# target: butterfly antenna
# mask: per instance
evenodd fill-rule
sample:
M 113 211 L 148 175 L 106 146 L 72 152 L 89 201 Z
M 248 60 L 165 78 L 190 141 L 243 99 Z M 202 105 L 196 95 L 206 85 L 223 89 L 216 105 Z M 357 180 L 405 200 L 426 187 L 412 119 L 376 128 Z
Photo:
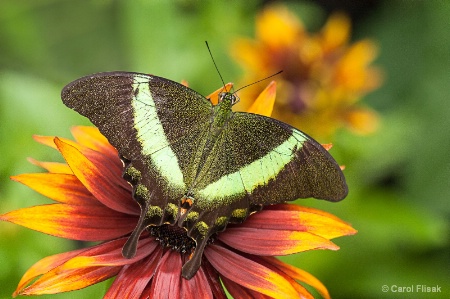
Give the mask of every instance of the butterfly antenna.
M 217 72 L 218 72 L 218 73 L 223 84 L 225 90 L 226 90 L 225 86 L 226 86 L 224 82 L 223 78 L 220 72 L 214 59 L 208 43 L 209 42 L 205 41 L 206 45 L 213 62 Z
M 244 86 L 240 88 L 233 92 L 235 93 L 240 90 L 250 86 L 258 83 L 262 81 L 266 80 L 279 74 L 283 72 L 282 70 L 265 78 L 259 80 L 250 84 Z

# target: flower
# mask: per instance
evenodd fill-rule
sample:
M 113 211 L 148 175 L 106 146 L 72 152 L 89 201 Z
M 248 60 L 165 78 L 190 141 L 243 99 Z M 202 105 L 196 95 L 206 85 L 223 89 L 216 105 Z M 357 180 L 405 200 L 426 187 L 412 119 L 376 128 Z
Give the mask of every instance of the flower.
M 150 228 L 140 236 L 136 255 L 129 259 L 122 257 L 122 248 L 136 225 L 140 214 L 139 205 L 132 199 L 131 188 L 122 177 L 122 165 L 117 152 L 96 128 L 78 126 L 71 129 L 75 141 L 58 137 L 34 136 L 37 141 L 58 150 L 67 163 L 31 161 L 49 172 L 17 175 L 13 179 L 52 199 L 55 203 L 16 210 L 0 216 L 0 220 L 7 221 L 58 237 L 74 240 L 101 242 L 93 246 L 47 257 L 37 262 L 24 275 L 12 296 L 51 294 L 81 289 L 112 277 L 116 277 L 104 298 L 213 298 L 226 298 L 224 287 L 236 298 L 260 297 L 289 298 L 312 298 L 311 294 L 298 282 L 309 284 L 318 290 L 325 298 L 329 297 L 326 288 L 311 274 L 284 263 L 273 257 L 316 249 L 339 249 L 330 239 L 355 233 L 352 227 L 330 214 L 317 210 L 290 204 L 272 205 L 249 217 L 247 221 L 239 225 L 230 225 L 228 229 L 213 238 L 205 248 L 201 267 L 190 280 L 182 278 L 181 270 L 195 244 L 182 229 L 168 225 Z M 262 107 L 272 106 L 275 96 L 275 85 L 273 81 L 252 106 L 251 111 L 267 114 Z M 218 91 L 209 96 L 214 103 Z
M 369 65 L 377 55 L 377 49 L 373 41 L 366 39 L 349 45 L 350 21 L 344 14 L 335 14 L 330 17 L 320 32 L 315 34 L 308 34 L 300 20 L 283 6 L 272 6 L 262 11 L 256 22 L 256 40 L 241 38 L 232 43 L 231 53 L 246 71 L 243 80 L 245 84 L 261 79 L 262 74 L 270 75 L 282 70 L 277 79 L 283 92 L 277 97 L 273 117 L 283 120 L 317 138 L 329 138 L 339 128 L 345 126 L 355 132 L 363 134 L 375 131 L 378 123 L 377 114 L 372 110 L 359 104 L 361 97 L 378 87 L 381 82 L 381 71 Z M 259 93 L 258 85 L 254 85 L 241 91 L 241 98 L 252 98 Z

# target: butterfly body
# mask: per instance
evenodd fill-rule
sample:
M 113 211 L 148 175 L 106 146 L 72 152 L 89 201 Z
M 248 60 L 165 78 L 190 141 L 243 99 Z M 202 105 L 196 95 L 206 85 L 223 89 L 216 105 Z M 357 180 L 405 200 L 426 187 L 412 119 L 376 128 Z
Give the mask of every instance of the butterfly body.
M 124 177 L 133 185 L 133 196 L 142 209 L 139 222 L 123 249 L 123 255 L 128 258 L 134 256 L 140 234 L 146 227 L 166 224 L 177 225 L 186 229 L 189 237 L 196 241 L 197 246 L 192 257 L 183 267 L 183 276 L 188 279 L 195 274 L 201 262 L 202 251 L 211 235 L 224 229 L 229 222 L 239 223 L 263 206 L 308 197 L 337 201 L 345 197 L 348 192 L 344 177 L 338 165 L 323 147 L 304 133 L 286 124 L 271 118 L 243 112 L 233 112 L 232 107 L 236 101 L 234 94 L 227 92 L 221 93 L 219 102 L 216 106 L 195 91 L 175 82 L 160 77 L 137 73 L 114 72 L 96 74 L 79 79 L 66 86 L 61 93 L 65 104 L 91 120 L 117 149 L 125 164 Z

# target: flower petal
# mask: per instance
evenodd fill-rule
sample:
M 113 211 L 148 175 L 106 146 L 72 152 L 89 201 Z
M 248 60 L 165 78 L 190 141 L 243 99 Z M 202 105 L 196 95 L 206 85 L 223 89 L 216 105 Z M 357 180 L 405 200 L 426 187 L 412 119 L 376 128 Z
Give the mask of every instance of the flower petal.
M 27 271 L 23 276 L 18 285 L 14 293 L 13 294 L 13 298 L 20 294 L 23 290 L 32 280 L 41 275 L 62 264 L 71 258 L 86 250 L 87 249 L 80 249 L 78 250 L 72 251 L 55 255 L 50 256 L 40 260 L 27 270 Z
M 194 276 L 190 280 L 185 279 L 181 279 L 181 298 L 186 299 L 194 299 L 198 298 L 207 299 L 214 299 L 213 294 L 211 289 L 209 285 L 209 282 L 202 268 L 200 268 Z
M 137 253 L 132 259 L 124 258 L 122 254 L 122 248 L 128 238 L 122 238 L 98 245 L 69 260 L 59 267 L 59 272 L 65 271 L 70 269 L 79 268 L 103 266 L 121 266 L 134 263 L 143 259 L 152 253 L 157 248 L 158 244 L 153 238 L 148 237 L 144 237 L 139 240 Z
M 268 256 L 267 260 L 265 257 L 252 255 L 246 255 L 247 257 L 248 258 L 282 275 L 285 279 L 289 281 L 293 287 L 297 290 L 298 294 L 298 298 L 307 299 L 314 299 L 314 298 L 310 292 L 303 286 L 299 283 L 292 277 L 278 268 L 275 264 L 271 263 L 271 261 Z M 276 259 L 275 257 L 271 257 L 271 258 Z
M 321 144 L 324 149 L 328 151 L 333 147 L 333 144 L 331 143 L 327 143 L 329 144 Z
M 104 169 L 109 171 L 104 173 L 111 177 L 110 178 L 114 180 L 117 185 L 122 185 L 125 189 L 129 189 L 129 185 L 122 178 L 123 165 L 119 158 L 117 151 L 111 146 L 113 152 L 108 152 L 108 155 L 105 154 L 89 147 L 93 144 L 89 143 L 86 145 L 71 140 L 58 137 L 55 137 L 54 141 L 56 145 L 56 139 L 75 148 L 89 160 L 95 165 L 101 165 Z
M 246 299 L 250 298 L 255 299 L 259 299 L 272 298 L 258 292 L 253 291 L 242 286 L 224 277 L 221 278 L 221 279 L 228 292 L 231 294 L 233 299 Z
M 212 292 L 215 299 L 227 299 L 227 297 L 224 291 L 223 287 L 221 283 L 221 278 L 219 278 L 219 274 L 218 273 L 212 266 L 206 258 L 204 258 L 201 265 L 202 269 L 204 269 L 206 277 L 208 280 L 208 284 L 210 287 Z
M 101 204 L 93 196 L 81 183 L 73 174 L 49 173 L 36 173 L 32 174 L 23 174 L 11 177 L 12 180 L 19 182 L 27 186 L 45 196 L 53 200 L 63 203 L 78 205 L 97 205 Z
M 314 299 L 311 293 L 304 287 L 297 282 L 290 276 L 281 270 L 275 265 L 271 263 L 269 259 L 264 259 L 263 257 L 252 255 L 242 254 L 247 258 L 279 274 L 285 278 L 297 292 L 296 298 L 301 299 Z M 253 290 L 244 288 L 233 282 L 223 277 L 222 276 L 222 280 L 227 289 L 233 296 L 233 298 L 271 298 Z
M 326 54 L 339 48 L 343 46 L 348 42 L 351 28 L 350 29 L 351 23 L 348 17 L 341 13 L 335 13 L 330 16 L 325 25 L 321 30 L 322 38 L 322 42 L 323 50 Z
M 126 180 L 124 180 L 122 176 L 123 172 L 123 164 L 118 156 L 113 157 L 109 158 L 103 154 L 91 149 L 86 147 L 78 146 L 79 147 L 74 147 L 81 152 L 82 156 L 83 155 L 96 166 L 103 170 L 109 170 L 103 174 L 108 177 L 113 183 L 124 190 L 128 190 L 129 193 L 131 193 L 131 187 Z
M 52 149 L 57 149 L 55 144 L 54 141 L 55 136 L 47 136 L 37 135 L 33 135 L 33 139 L 38 142 L 49 147 L 54 148 Z
M 104 297 L 102 299 L 125 298 L 139 298 L 153 276 L 156 268 L 162 256 L 162 249 L 159 245 L 153 253 L 137 263 L 124 266 L 117 276 L 115 280 Z
M 109 177 L 110 180 L 115 184 L 125 190 L 131 190 L 129 185 L 122 177 L 123 167 L 123 163 L 121 162 L 117 153 L 114 148 L 114 154 L 110 154 L 110 156 L 108 156 L 103 153 L 99 152 L 84 145 L 71 140 L 58 137 L 55 137 L 54 142 L 61 142 L 67 145 L 71 146 L 77 150 L 90 161 L 95 165 L 104 171 L 104 175 Z
M 330 297 L 329 293 L 325 286 L 315 277 L 309 273 L 305 271 L 283 262 L 274 257 L 259 257 L 265 260 L 275 266 L 282 271 L 292 278 L 303 282 L 315 288 L 321 295 L 325 299 L 329 299 Z
M 139 214 L 139 207 L 137 203 L 133 201 L 129 189 L 125 189 L 120 185 L 115 182 L 116 176 L 111 173 L 109 168 L 105 165 L 98 163 L 95 164 L 91 161 L 76 148 L 73 146 L 60 140 L 59 138 L 55 138 L 55 143 L 72 170 L 77 177 L 82 183 L 98 200 L 111 209 L 124 213 L 135 215 Z
M 270 48 L 278 49 L 283 47 L 287 47 L 291 46 L 293 42 L 299 39 L 303 34 L 303 24 L 286 8 L 282 6 L 278 6 L 263 10 L 256 20 L 256 35 L 259 40 Z
M 279 230 L 259 229 L 240 227 L 228 228 L 224 233 L 220 234 L 218 238 L 229 246 L 244 252 L 257 255 L 284 255 L 291 254 L 314 249 L 324 249 L 337 250 L 339 247 L 327 239 L 308 232 Z
M 368 68 L 368 65 L 374 60 L 377 55 L 378 50 L 376 44 L 369 40 L 362 40 L 350 46 L 337 64 L 334 75 L 334 79 L 337 86 L 344 89 L 348 92 L 353 93 L 365 93 L 379 87 L 382 81 L 382 73 L 375 68 Z M 359 99 L 355 99 L 350 102 L 356 102 Z
M 78 254 L 61 264 L 47 272 L 35 282 L 26 288 L 16 291 L 17 294 L 25 295 L 38 294 L 51 294 L 79 289 L 99 282 L 117 274 L 122 266 L 134 263 L 153 253 L 154 250 L 159 247 L 157 242 L 154 242 L 153 238 L 143 237 L 139 243 L 140 252 L 132 259 L 126 259 L 121 254 L 121 248 L 128 238 L 121 238 L 94 246 L 88 249 L 79 251 Z
M 294 287 L 281 275 L 257 263 L 246 258 L 223 247 L 215 245 L 209 245 L 204 252 L 212 266 L 223 276 L 247 288 L 275 298 L 296 298 L 298 294 Z
M 61 273 L 57 273 L 53 270 L 45 274 L 31 285 L 18 293 L 20 295 L 32 295 L 53 294 L 70 291 L 81 289 L 105 280 L 116 275 L 120 271 L 121 267 L 95 267 L 91 268 L 74 269 L 70 271 L 66 271 Z
M 137 223 L 137 218 L 135 217 L 116 212 L 103 206 L 80 206 L 61 204 L 52 204 L 48 205 L 43 205 L 16 210 L 0 216 L 0 220 L 8 221 L 41 232 L 60 237 L 77 240 L 90 241 L 98 241 L 116 238 L 132 231 Z
M 66 138 L 53 136 L 49 136 L 33 135 L 33 139 L 38 142 L 42 144 L 50 147 L 56 149 L 58 149 L 55 143 L 55 139 L 57 138 L 63 142 L 73 146 L 77 148 L 86 147 L 74 141 Z
M 55 162 L 43 162 L 36 160 L 32 158 L 28 158 L 27 160 L 34 165 L 38 166 L 45 169 L 49 172 L 54 173 L 58 173 L 73 174 L 72 170 L 70 168 L 67 164 L 63 163 Z
M 226 83 L 225 86 L 218 89 L 207 96 L 206 98 L 210 100 L 213 105 L 217 105 L 219 100 L 219 94 L 222 92 L 226 91 L 230 91 L 233 86 L 233 83 Z
M 311 208 L 299 206 L 294 204 L 278 204 L 280 205 L 267 206 L 266 210 L 256 213 L 247 219 L 244 225 L 247 227 L 274 229 L 287 230 L 306 231 L 325 238 L 328 239 L 332 239 L 338 237 L 355 234 L 357 231 L 348 224 L 332 214 L 319 210 Z M 270 211 L 275 213 L 265 213 Z
M 182 264 L 181 257 L 179 253 L 173 250 L 168 250 L 163 256 L 157 268 L 154 276 L 152 280 L 152 283 L 150 291 L 149 298 L 172 299 L 180 298 L 180 288 L 181 270 Z
M 112 158 L 117 159 L 118 157 L 118 153 L 117 151 L 100 132 L 98 128 L 94 127 L 86 126 L 75 126 L 71 128 L 71 132 L 77 142 L 84 146 L 99 152 L 103 154 Z
M 276 83 L 275 81 L 271 81 L 269 85 L 265 88 L 257 98 L 252 105 L 247 111 L 248 113 L 252 113 L 270 117 L 272 113 L 275 101 L 276 95 Z

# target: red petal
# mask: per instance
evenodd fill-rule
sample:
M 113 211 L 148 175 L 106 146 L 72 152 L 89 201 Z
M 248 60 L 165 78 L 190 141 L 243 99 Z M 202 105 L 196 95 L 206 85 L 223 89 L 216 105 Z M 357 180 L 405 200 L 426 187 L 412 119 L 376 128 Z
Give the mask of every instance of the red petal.
M 276 229 L 285 230 L 306 231 L 328 239 L 330 239 L 342 236 L 355 234 L 357 231 L 351 227 L 351 226 L 334 215 L 323 211 L 307 207 L 303 207 L 293 204 L 280 204 L 278 205 L 268 206 L 267 209 L 253 215 L 244 223 L 245 227 Z
M 76 128 L 73 132 L 76 138 L 82 142 L 77 142 L 66 138 L 51 136 L 33 136 L 35 140 L 43 144 L 53 148 L 58 149 L 58 148 L 55 142 L 55 139 L 74 147 L 85 155 L 91 153 L 95 156 L 94 158 L 100 157 L 99 162 L 112 163 L 111 167 L 118 169 L 115 170 L 121 170 L 121 163 L 116 150 L 108 143 L 104 144 L 93 136 L 86 136 L 86 132 L 83 132 Z M 106 140 L 104 136 L 100 134 L 101 137 Z
M 209 299 L 207 298 L 213 299 L 213 294 L 209 285 L 208 280 L 202 268 L 200 268 L 194 276 L 190 280 L 184 279 L 181 280 L 181 298 L 186 299 L 195 299 L 200 298 Z
M 337 250 L 339 247 L 327 239 L 321 237 L 307 232 L 288 231 L 246 228 L 244 227 L 228 228 L 224 233 L 220 234 L 218 238 L 225 243 L 230 246 L 244 252 L 257 255 L 286 255 L 314 249 L 326 249 Z
M 74 269 L 60 273 L 53 271 L 51 271 L 45 274 L 30 286 L 18 293 L 20 295 L 32 295 L 53 294 L 70 291 L 81 289 L 105 280 L 116 275 L 120 271 L 121 267 L 95 267 L 89 268 Z
M 17 181 L 27 186 L 45 196 L 58 202 L 77 205 L 100 205 L 101 203 L 96 200 L 93 196 L 81 183 L 73 174 L 47 173 L 37 173 L 33 174 L 24 174 L 11 177 L 12 180 Z
M 157 248 L 158 244 L 152 237 L 142 237 L 139 241 L 136 255 L 132 258 L 129 259 L 122 256 L 122 248 L 128 238 L 122 238 L 95 246 L 71 259 L 59 267 L 59 272 L 66 271 L 72 269 L 79 268 L 103 266 L 121 266 L 131 264 L 139 261 L 151 254 Z
M 103 299 L 124 298 L 139 298 L 153 276 L 156 268 L 162 256 L 162 249 L 159 245 L 154 252 L 143 260 L 136 263 L 124 266 L 107 292 Z
M 17 296 L 32 280 L 41 275 L 62 264 L 71 258 L 86 250 L 87 249 L 80 249 L 78 250 L 72 251 L 55 255 L 50 256 L 40 260 L 31 267 L 27 271 L 23 276 L 18 285 L 15 292 L 13 293 L 13 297 Z
M 215 245 L 210 245 L 204 250 L 205 255 L 213 267 L 222 275 L 227 278 L 244 287 L 266 295 L 277 298 L 296 298 L 298 294 L 296 290 L 283 276 L 272 270 L 246 258 L 223 247 Z
M 83 155 L 95 165 L 100 168 L 104 170 L 108 170 L 107 174 L 110 180 L 112 180 L 115 185 L 119 186 L 125 190 L 128 190 L 131 194 L 131 187 L 127 181 L 123 179 L 122 175 L 123 173 L 123 164 L 117 155 L 115 158 L 109 158 L 103 154 L 95 151 L 84 147 L 80 147 L 76 149 L 78 149 L 81 153 Z
M 96 165 L 100 165 L 115 177 L 120 178 L 119 182 L 124 184 L 125 188 L 129 188 L 125 181 L 121 179 L 123 166 L 120 160 L 116 150 L 112 148 L 113 152 L 108 151 L 106 155 L 102 152 L 95 149 L 89 147 L 92 143 L 87 142 L 87 145 L 73 141 L 69 139 L 59 137 L 55 137 L 53 141 L 59 150 L 57 143 L 58 141 L 71 146 L 75 148 L 85 156 L 93 163 Z
M 99 163 L 95 164 L 91 161 L 76 148 L 64 142 L 57 138 L 55 138 L 55 142 L 73 172 L 82 183 L 98 200 L 111 209 L 124 213 L 136 215 L 139 214 L 139 207 L 137 203 L 133 201 L 129 189 L 125 189 L 119 184 L 117 184 L 117 176 L 112 174 L 110 170 L 106 165 Z
M 90 241 L 97 241 L 113 239 L 131 232 L 134 228 L 137 222 L 136 217 L 116 212 L 103 206 L 79 206 L 63 204 L 49 204 L 16 210 L 0 216 L 1 220 L 8 221 L 41 232 L 60 237 L 77 240 Z
M 180 254 L 177 252 L 172 250 L 168 250 L 161 259 L 159 264 L 157 268 L 152 282 L 149 298 L 170 299 L 180 298 L 180 287 L 181 271 L 182 263 Z
M 224 277 L 221 278 L 221 279 L 228 292 L 231 294 L 234 299 L 243 299 L 256 298 L 260 299 L 271 298 L 255 291 L 253 295 L 251 290 L 243 287 L 240 285 Z
M 28 287 L 16 290 L 15 295 L 29 295 L 52 294 L 80 289 L 102 281 L 115 275 L 120 271 L 120 266 L 115 267 L 89 266 L 81 264 L 80 267 L 71 267 L 66 265 L 73 264 L 74 260 L 87 257 L 101 260 L 103 256 L 111 256 L 111 252 L 120 250 L 127 238 L 122 238 L 116 240 L 104 243 L 85 250 L 76 251 L 77 254 L 72 258 L 59 265 L 58 264 L 70 256 L 72 256 L 74 252 L 60 255 L 52 264 L 58 267 L 52 268 L 46 263 L 40 262 L 42 268 L 39 267 L 35 270 L 44 274 L 37 280 Z M 122 257 L 121 259 L 126 261 L 113 262 L 118 259 L 113 258 L 107 264 L 121 265 L 135 261 L 128 260 Z M 150 240 L 146 240 L 146 242 L 140 242 L 139 246 L 143 249 L 149 246 Z M 92 265 L 99 265 L 95 261 Z
M 207 280 L 208 278 L 208 283 L 211 288 L 213 294 L 215 299 L 227 299 L 227 297 L 225 293 L 218 273 L 212 266 L 207 259 L 203 259 L 201 267 L 204 269 Z
M 121 254 L 121 248 L 128 238 L 122 238 L 95 246 L 85 250 L 82 250 L 76 255 L 54 268 L 45 267 L 38 270 L 42 273 L 46 270 L 45 274 L 28 287 L 17 290 L 15 294 L 33 295 L 42 294 L 50 294 L 80 289 L 104 280 L 117 274 L 123 265 L 135 263 L 143 259 L 148 255 L 152 254 L 156 248 L 159 248 L 158 243 L 154 242 L 153 238 L 144 237 L 139 242 L 137 255 L 131 259 L 124 258 Z
M 140 297 L 138 298 L 141 299 L 148 299 L 152 297 L 149 297 L 151 292 L 151 284 L 152 286 L 151 280 L 149 284 L 147 284 L 147 285 L 144 289 Z
M 250 259 L 268 268 L 269 268 L 283 276 L 284 278 L 290 282 L 292 286 L 296 289 L 298 294 L 297 298 L 308 299 L 314 299 L 314 298 L 310 292 L 304 287 L 294 280 L 294 278 L 290 276 L 286 273 L 280 270 L 277 266 L 270 262 L 270 259 L 265 259 L 264 257 L 258 256 L 252 255 L 254 256 L 246 256 Z M 277 258 L 272 258 L 275 259 Z
M 294 279 L 301 281 L 313 287 L 320 293 L 323 298 L 328 299 L 330 298 L 328 291 L 324 285 L 315 277 L 309 273 L 303 270 L 297 268 L 291 265 L 285 263 L 273 257 L 259 257 L 265 260 L 275 266 L 286 274 Z

